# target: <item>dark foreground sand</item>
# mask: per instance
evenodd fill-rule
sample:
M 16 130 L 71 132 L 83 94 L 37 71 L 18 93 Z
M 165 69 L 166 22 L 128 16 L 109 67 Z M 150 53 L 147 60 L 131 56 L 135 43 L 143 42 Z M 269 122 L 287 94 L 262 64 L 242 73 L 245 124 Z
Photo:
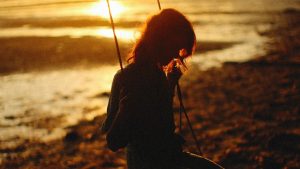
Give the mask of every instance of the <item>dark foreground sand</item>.
M 204 156 L 213 159 L 229 169 L 300 169 L 300 65 L 300 44 L 299 39 L 300 31 L 299 22 L 294 20 L 300 15 L 296 13 L 297 17 L 293 17 L 265 35 L 274 37 L 274 43 L 270 44 L 271 48 L 269 54 L 258 59 L 244 63 L 225 63 L 223 67 L 202 71 L 193 68 L 189 70 L 189 74 L 183 79 L 182 88 L 186 107 L 200 143 Z M 98 117 L 91 121 L 86 121 L 70 128 L 70 131 L 64 139 L 46 143 L 35 143 L 29 142 L 14 149 L 0 150 L 4 152 L 12 153 L 3 163 L 0 168 L 31 168 L 72 168 L 91 169 L 126 168 L 126 163 L 123 150 L 113 154 L 106 146 L 105 136 L 96 132 L 104 117 Z M 183 133 L 187 141 L 185 149 L 194 152 L 196 151 L 194 142 L 185 122 Z M 177 102 L 174 110 L 179 108 Z

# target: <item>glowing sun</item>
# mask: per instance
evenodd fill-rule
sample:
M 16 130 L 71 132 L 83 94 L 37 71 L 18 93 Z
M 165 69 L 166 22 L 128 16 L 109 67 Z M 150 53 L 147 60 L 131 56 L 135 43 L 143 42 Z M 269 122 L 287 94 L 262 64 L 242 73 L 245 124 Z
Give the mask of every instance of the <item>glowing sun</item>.
M 91 15 L 100 16 L 104 18 L 109 18 L 109 13 L 107 4 L 106 0 L 101 0 L 99 1 L 94 3 L 88 11 Z M 112 14 L 114 18 L 118 17 L 125 11 L 125 7 L 120 1 L 120 0 L 111 0 L 109 1 Z

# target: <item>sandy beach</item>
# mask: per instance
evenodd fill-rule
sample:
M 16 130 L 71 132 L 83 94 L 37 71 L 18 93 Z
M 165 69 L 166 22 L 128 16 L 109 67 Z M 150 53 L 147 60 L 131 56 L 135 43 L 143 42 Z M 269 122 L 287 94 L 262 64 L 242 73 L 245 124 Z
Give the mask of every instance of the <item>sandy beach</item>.
M 181 82 L 185 105 L 197 136 L 204 156 L 214 160 L 226 168 L 235 169 L 295 169 L 300 168 L 300 78 L 300 43 L 299 39 L 300 33 L 299 11 L 289 10 L 282 13 L 280 23 L 276 23 L 271 30 L 262 34 L 273 39 L 268 48 L 268 53 L 253 60 L 241 63 L 231 62 L 224 63 L 222 67 L 212 68 L 204 71 L 199 69 L 196 65 L 192 65 L 188 72 L 183 78 Z M 2 159 L 0 168 L 8 169 L 23 168 L 21 169 L 55 168 L 59 169 L 66 168 L 95 169 L 126 168 L 125 154 L 123 150 L 114 153 L 107 148 L 104 135 L 98 131 L 104 116 L 98 116 L 91 120 L 86 120 L 67 128 L 68 133 L 61 139 L 47 142 L 35 142 L 29 139 L 17 147 L 1 149 L 0 152 L 7 155 Z M 197 153 L 195 145 L 185 120 L 184 119 L 182 135 L 186 138 L 185 150 Z M 206 49 L 214 49 L 225 45 L 215 44 L 207 44 Z M 77 41 L 63 38 L 57 40 L 65 40 L 69 41 L 67 49 L 71 47 Z M 17 71 L 12 63 L 3 72 Z M 176 122 L 178 122 L 178 101 L 175 101 Z M 108 97 L 110 93 L 102 93 L 101 97 Z M 88 43 L 93 43 L 93 39 L 85 38 Z M 95 47 L 95 52 L 100 52 L 101 49 Z M 16 42 L 5 41 L 8 45 Z M 53 51 L 50 46 L 45 51 Z M 24 64 L 27 70 L 26 61 Z M 37 64 L 46 64 L 42 62 Z M 38 40 L 34 38 L 30 40 Z

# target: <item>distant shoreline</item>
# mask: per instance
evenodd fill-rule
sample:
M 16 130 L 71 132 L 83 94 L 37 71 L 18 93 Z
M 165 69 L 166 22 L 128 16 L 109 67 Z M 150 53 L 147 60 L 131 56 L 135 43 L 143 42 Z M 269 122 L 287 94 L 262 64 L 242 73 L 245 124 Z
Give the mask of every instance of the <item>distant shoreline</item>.
M 0 51 L 1 55 L 0 56 L 1 61 L 0 66 L 0 75 L 3 74 L 18 73 L 34 71 L 42 71 L 56 69 L 62 69 L 78 67 L 91 67 L 106 64 L 110 64 L 112 65 L 117 63 L 115 56 L 116 51 L 113 40 L 108 38 L 84 37 L 80 38 L 60 37 L 14 37 L 12 38 L 0 38 L 0 44 L 1 42 Z M 221 50 L 232 46 L 239 43 L 237 42 L 228 42 L 206 41 L 200 41 L 197 46 L 196 53 L 202 53 L 215 50 Z M 131 43 L 120 42 L 121 52 L 124 61 L 131 47 Z

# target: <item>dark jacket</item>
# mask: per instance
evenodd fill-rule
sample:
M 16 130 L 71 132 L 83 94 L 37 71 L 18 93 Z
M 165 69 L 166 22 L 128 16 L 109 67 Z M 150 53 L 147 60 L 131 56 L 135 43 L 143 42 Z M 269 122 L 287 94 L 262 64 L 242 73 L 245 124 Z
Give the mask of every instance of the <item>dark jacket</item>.
M 154 165 L 162 165 L 162 163 L 170 163 L 176 159 L 176 154 L 181 151 L 181 146 L 174 132 L 175 128 L 173 115 L 172 102 L 173 98 L 172 94 L 173 92 L 163 71 L 154 66 L 146 65 L 130 64 L 122 71 L 118 71 L 114 77 L 107 112 L 107 117 L 102 127 L 102 131 L 107 132 L 107 143 L 109 148 L 114 151 L 127 146 L 128 168 L 146 168 L 147 163 Z M 147 168 L 159 168 L 157 166 Z

